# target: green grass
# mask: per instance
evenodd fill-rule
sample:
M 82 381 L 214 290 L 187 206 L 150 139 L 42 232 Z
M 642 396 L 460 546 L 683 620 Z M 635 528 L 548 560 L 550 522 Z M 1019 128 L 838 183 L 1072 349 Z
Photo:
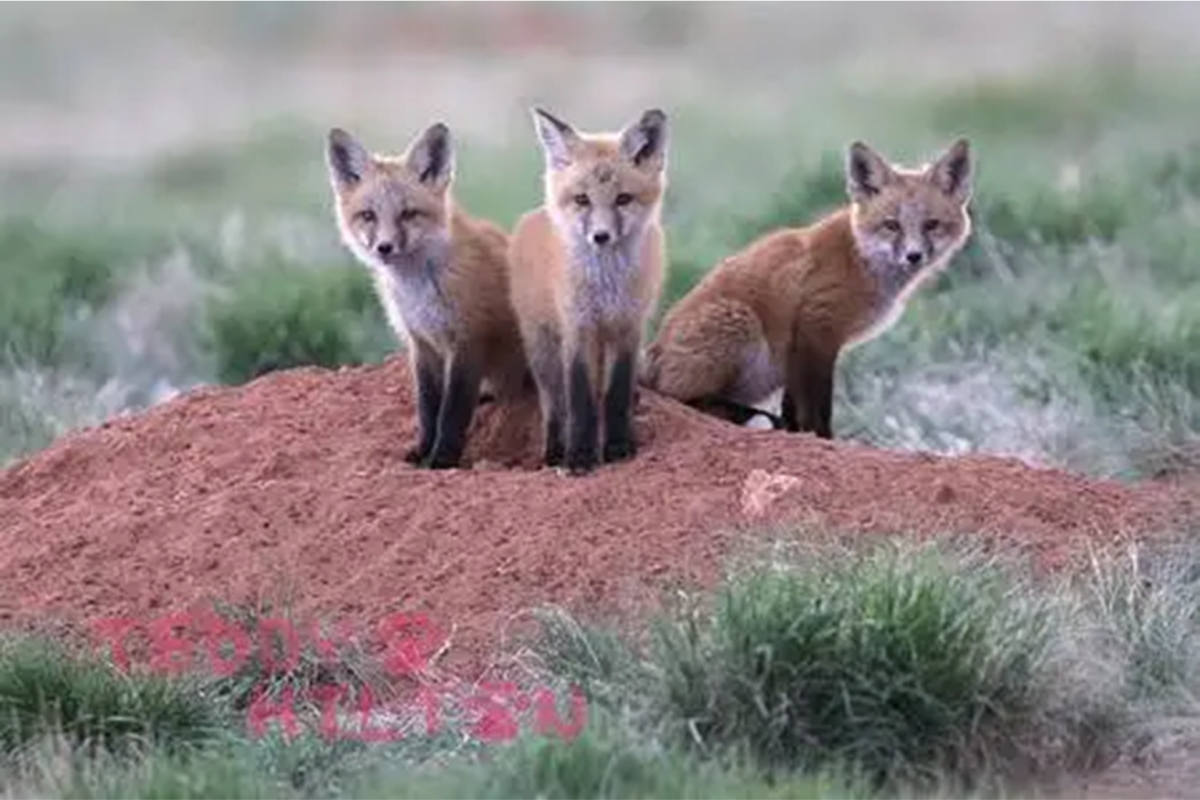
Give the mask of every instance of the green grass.
M 674 716 L 692 721 L 704 742 L 746 742 L 769 761 L 785 763 L 811 750 L 821 756 L 838 755 L 881 775 L 918 766 L 937 772 L 960 764 L 967 772 L 976 770 L 982 758 L 970 749 L 1000 750 L 1037 728 L 1036 712 L 1048 698 L 1037 684 L 1052 621 L 1042 608 L 1032 607 L 1005 576 L 974 572 L 959 578 L 929 563 L 902 564 L 886 556 L 842 568 L 825 564 L 798 577 L 784 573 L 755 573 L 719 597 L 710 631 L 667 630 L 662 638 L 671 669 L 665 685 Z
M 43 775 L 35 784 L 44 796 L 67 798 L 127 797 L 132 798 L 298 798 L 317 797 L 464 798 L 558 797 L 571 798 L 725 798 L 839 798 L 863 796 L 828 778 L 786 779 L 769 783 L 753 771 L 698 762 L 685 755 L 657 751 L 630 742 L 626 736 L 590 733 L 569 742 L 529 741 L 498 749 L 485 761 L 462 758 L 451 764 L 398 765 L 395 752 L 376 751 L 366 754 L 315 742 L 270 751 L 260 743 L 223 747 L 179 757 L 157 756 L 131 763 L 61 757 L 54 776 Z
M 810 553 L 804 558 L 760 565 L 734 575 L 714 598 L 691 603 L 657 626 L 640 659 L 622 654 L 604 637 L 565 635 L 561 623 L 550 626 L 548 640 L 557 660 L 592 668 L 575 671 L 605 699 L 621 696 L 639 684 L 646 686 L 643 707 L 667 740 L 692 745 L 702 753 L 742 752 L 776 769 L 848 769 L 879 790 L 892 793 L 907 786 L 928 789 L 946 783 L 971 790 L 978 781 L 1023 778 L 1089 763 L 1097 741 L 1121 725 L 1124 707 L 1115 693 L 1093 696 L 1090 689 L 1064 692 L 1063 671 L 1087 665 L 1065 662 L 1063 632 L 1078 625 L 1056 594 L 1032 587 L 1000 559 L 948 557 L 945 550 L 885 545 L 864 554 Z
M 580 623 L 561 612 L 544 612 L 539 651 L 543 668 L 581 683 L 594 706 L 622 709 L 658 739 L 707 758 L 745 758 L 769 771 L 850 774 L 867 790 L 893 796 L 899 792 L 1018 796 L 1104 767 L 1160 733 L 1165 719 L 1196 718 L 1198 624 L 1195 612 L 1198 553 L 1193 537 L 1141 555 L 1098 551 L 1089 572 L 1033 581 L 1024 561 L 956 541 L 913 544 L 903 539 L 839 550 L 826 545 L 792 546 L 734 570 L 715 596 L 702 594 L 677 600 L 645 637 L 630 637 Z
M 216 732 L 220 719 L 197 687 L 160 676 L 130 676 L 119 672 L 114 666 L 39 640 L 21 638 L 5 642 L 0 652 L 0 755 L 13 756 L 48 737 L 59 737 L 76 750 L 122 754 L 143 747 L 173 752 L 180 747 L 202 743 Z
M 343 720 L 339 733 L 329 737 L 321 726 L 323 709 L 306 702 L 320 686 L 360 687 L 378 683 L 380 665 L 344 651 L 330 663 L 306 646 L 290 669 L 271 668 L 253 656 L 231 675 L 212 675 L 208 664 L 192 664 L 189 670 L 169 675 L 145 670 L 138 664 L 122 671 L 106 658 L 67 650 L 35 638 L 19 637 L 0 653 L 0 704 L 4 712 L 0 735 L 0 789 L 5 796 L 35 794 L 48 797 L 315 797 L 319 796 L 452 797 L 552 796 L 610 798 L 643 797 L 845 797 L 848 784 L 832 775 L 768 778 L 753 763 L 701 760 L 677 747 L 664 748 L 601 707 L 588 715 L 586 727 L 574 736 L 535 733 L 492 744 L 481 737 L 476 709 L 451 707 L 441 730 L 421 731 L 420 726 L 395 728 L 403 734 L 383 743 L 357 738 L 353 721 Z M 295 693 L 296 730 L 270 725 L 256 732 L 248 723 L 251 697 L 263 689 L 277 701 L 289 690 Z M 280 615 L 267 609 L 220 608 L 220 618 L 254 635 L 259 620 Z M 354 697 L 346 697 L 338 709 L 353 714 Z
M 10 218 L 0 223 L 0 278 L 6 289 L 0 301 L 0 327 L 5 333 L 4 357 L 53 365 L 72 357 L 86 358 L 86 314 L 113 297 L 116 272 L 124 255 L 119 238 L 87 230 L 67 232 L 47 228 L 30 218 Z
M 232 676 L 213 677 L 202 670 L 169 676 L 117 671 L 107 661 L 21 638 L 0 652 L 0 787 L 6 795 L 178 797 L 730 797 L 1026 796 L 1080 779 L 1153 742 L 1170 720 L 1195 719 L 1200 710 L 1200 620 L 1196 615 L 1200 555 L 1193 535 L 1143 552 L 1097 551 L 1089 570 L 1036 579 L 1015 552 L 984 552 L 960 539 L 912 543 L 904 538 L 843 547 L 793 531 L 771 549 L 734 565 L 715 592 L 676 595 L 642 632 L 616 634 L 550 609 L 539 609 L 540 636 L 518 643 L 506 673 L 520 690 L 547 687 L 561 698 L 572 685 L 584 690 L 586 723 L 574 736 L 542 732 L 519 712 L 520 735 L 500 742 L 483 738 L 479 704 L 465 702 L 483 687 L 452 688 L 437 731 L 400 708 L 391 741 L 363 741 L 347 718 L 336 737 L 323 734 L 320 708 L 297 704 L 298 728 L 290 735 L 278 725 L 256 732 L 247 724 L 247 686 L 306 691 L 330 682 L 371 685 L 370 659 L 353 656 L 325 665 L 306 651 L 292 669 L 281 673 L 253 660 Z M 221 614 L 249 631 L 267 610 L 225 610 Z
M 303 271 L 287 264 L 256 266 L 253 271 L 237 276 L 224 297 L 212 300 L 206 314 L 209 327 L 206 343 L 216 362 L 217 379 L 226 384 L 240 384 L 269 371 L 302 366 L 336 367 L 376 361 L 396 346 L 382 338 L 384 320 L 373 287 L 364 271 L 352 269 Z
M 1178 542 L 1160 546 L 1145 553 L 1135 548 L 1123 553 L 1098 553 L 1093 557 L 1090 575 L 1083 579 L 1082 601 L 1092 606 L 1104 622 L 1103 633 L 1126 667 L 1123 694 L 1138 703 L 1188 705 L 1194 703 L 1200 683 L 1197 632 L 1200 628 L 1200 568 L 1194 543 L 1189 537 Z

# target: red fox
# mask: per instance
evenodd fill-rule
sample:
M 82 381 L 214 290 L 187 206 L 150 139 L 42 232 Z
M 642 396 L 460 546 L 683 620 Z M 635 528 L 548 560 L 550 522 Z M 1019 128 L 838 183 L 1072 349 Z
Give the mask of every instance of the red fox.
M 417 394 L 418 440 L 404 455 L 406 462 L 433 470 L 459 466 L 474 412 L 480 402 L 510 400 L 533 386 L 521 346 L 519 327 L 508 300 L 507 234 L 493 223 L 473 218 L 457 206 L 450 193 L 455 171 L 454 147 L 448 126 L 438 121 L 417 136 L 401 156 L 374 156 L 346 131 L 334 127 L 328 134 L 326 159 L 335 201 L 335 215 L 342 242 L 370 272 L 388 321 L 398 339 L 405 343 Z
M 544 157 L 544 205 L 524 215 L 514 228 L 510 245 L 511 296 L 520 324 L 526 356 L 537 385 L 543 423 L 545 464 L 565 467 L 572 476 L 591 472 L 600 465 L 634 458 L 637 449 L 632 422 L 640 355 L 648 320 L 658 305 L 665 271 L 665 237 L 661 224 L 661 209 L 667 182 L 668 121 L 663 110 L 649 109 L 618 133 L 585 134 L 539 107 L 530 110 Z M 601 451 L 600 424 L 604 427 Z
M 845 171 L 850 204 L 805 228 L 779 230 L 763 236 L 718 265 L 666 314 L 657 336 L 646 350 L 640 384 L 711 414 L 741 424 L 758 411 L 752 407 L 782 388 L 781 413 L 773 427 L 832 439 L 832 405 L 835 366 L 841 351 L 874 339 L 895 323 L 916 288 L 942 270 L 965 244 L 972 230 L 968 207 L 972 192 L 972 169 L 968 140 L 958 139 L 932 164 L 916 170 L 889 164 L 864 142 L 849 145 Z

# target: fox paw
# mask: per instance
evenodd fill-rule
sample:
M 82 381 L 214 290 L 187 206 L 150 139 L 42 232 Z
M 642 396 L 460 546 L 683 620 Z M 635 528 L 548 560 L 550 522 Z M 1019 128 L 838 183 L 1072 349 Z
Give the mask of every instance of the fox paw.
M 597 451 L 593 448 L 568 451 L 565 462 L 568 474 L 572 476 L 579 476 L 588 474 L 598 469 L 599 461 Z
M 423 465 L 423 463 L 428 457 L 430 452 L 430 448 L 417 445 L 406 451 L 403 457 L 405 462 L 414 465 Z
M 420 463 L 422 467 L 433 470 L 448 469 L 459 468 L 462 459 L 460 454 L 446 452 L 435 449 Z
M 606 463 L 612 463 L 630 460 L 636 456 L 637 448 L 635 441 L 631 438 L 613 439 L 606 443 L 604 449 L 603 458 Z
M 557 467 L 562 465 L 564 461 L 564 447 L 560 444 L 552 445 L 546 447 L 543 454 L 543 461 L 547 467 Z

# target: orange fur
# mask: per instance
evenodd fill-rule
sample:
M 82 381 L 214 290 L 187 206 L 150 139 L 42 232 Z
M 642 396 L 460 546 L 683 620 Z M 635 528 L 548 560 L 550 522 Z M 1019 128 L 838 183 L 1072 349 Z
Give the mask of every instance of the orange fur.
M 919 286 L 942 270 L 964 245 L 970 233 L 971 167 L 967 141 L 959 140 L 933 165 L 914 170 L 890 165 L 863 143 L 851 144 L 847 162 L 848 205 L 805 228 L 784 229 L 767 234 L 716 266 L 666 315 L 658 335 L 645 354 L 642 383 L 649 388 L 731 420 L 745 421 L 754 405 L 783 389 L 782 426 L 790 430 L 811 432 L 832 439 L 832 398 L 834 371 L 840 353 L 880 335 L 896 322 L 908 299 Z
M 454 154 L 449 130 L 439 122 L 425 130 L 401 156 L 373 156 L 348 134 L 336 129 L 330 132 L 327 155 L 339 232 L 346 247 L 369 269 L 389 323 L 406 347 L 418 393 L 420 440 L 406 455 L 408 461 L 436 468 L 458 466 L 467 430 L 484 385 L 502 403 L 523 394 L 531 384 L 516 319 L 508 300 L 507 234 L 493 223 L 470 216 L 453 200 Z
M 631 417 L 639 354 L 648 321 L 661 296 L 665 267 L 665 236 L 659 219 L 666 186 L 666 115 L 653 109 L 617 134 L 582 134 L 549 114 L 535 108 L 534 119 L 546 158 L 544 206 L 522 216 L 513 230 L 510 252 L 511 298 L 518 317 L 528 361 L 539 388 L 545 438 L 545 461 L 549 466 L 564 463 L 573 474 L 592 471 L 601 461 L 616 461 L 635 456 Z M 599 426 L 604 425 L 602 454 Z

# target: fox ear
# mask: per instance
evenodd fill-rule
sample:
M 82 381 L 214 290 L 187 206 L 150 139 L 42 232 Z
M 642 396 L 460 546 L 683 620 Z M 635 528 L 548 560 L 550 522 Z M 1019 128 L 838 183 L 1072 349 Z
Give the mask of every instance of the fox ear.
M 968 200 L 972 192 L 972 168 L 969 143 L 965 138 L 959 138 L 947 150 L 926 172 L 929 179 L 949 196 L 961 202 Z
M 564 168 L 571 163 L 574 149 L 579 140 L 579 136 L 572 126 L 539 107 L 533 107 L 531 111 L 536 131 L 545 154 L 548 164 L 555 169 Z
M 667 116 L 662 110 L 656 108 L 645 111 L 637 121 L 627 126 L 620 134 L 620 146 L 623 153 L 638 167 L 655 171 L 662 170 L 665 164 L 668 140 L 668 127 Z
M 334 183 L 341 188 L 348 188 L 360 182 L 372 163 L 371 154 L 350 134 L 341 128 L 332 128 L 327 137 L 326 158 L 330 176 Z
M 455 170 L 455 159 L 453 142 L 450 130 L 447 125 L 441 122 L 436 122 L 423 131 L 410 145 L 405 159 L 408 167 L 415 173 L 420 181 L 437 191 L 441 191 L 448 187 L 453 179 Z
M 855 141 L 848 147 L 846 166 L 846 178 L 848 195 L 855 201 L 864 201 L 878 194 L 895 176 L 893 169 L 878 153 L 861 141 Z

